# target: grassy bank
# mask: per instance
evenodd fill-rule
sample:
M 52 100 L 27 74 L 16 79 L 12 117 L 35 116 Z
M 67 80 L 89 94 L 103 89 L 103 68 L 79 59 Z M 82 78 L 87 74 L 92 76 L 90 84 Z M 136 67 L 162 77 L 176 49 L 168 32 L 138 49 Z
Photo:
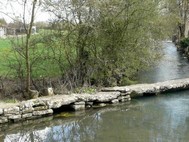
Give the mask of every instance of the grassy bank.
M 7 58 L 10 54 L 11 46 L 10 40 L 8 39 L 0 39 L 0 76 L 3 76 L 7 75 L 8 71 L 9 70 L 7 66 L 9 61 L 8 62 Z
M 25 64 L 24 53 L 25 55 L 24 45 L 23 40 L 24 42 L 24 37 L 20 37 L 19 39 L 7 39 L 0 39 L 0 76 L 5 76 L 13 78 L 18 76 L 18 72 L 24 76 L 25 76 Z M 37 78 L 46 77 L 50 77 L 59 76 L 60 74 L 59 68 L 55 62 L 51 59 L 50 59 L 53 54 L 51 50 L 47 49 L 44 44 L 40 43 L 38 36 L 37 35 L 32 37 L 33 39 L 30 51 L 31 64 L 32 68 L 32 77 Z M 16 50 L 12 48 L 13 46 L 17 48 Z M 47 53 L 48 55 L 50 57 L 47 57 Z

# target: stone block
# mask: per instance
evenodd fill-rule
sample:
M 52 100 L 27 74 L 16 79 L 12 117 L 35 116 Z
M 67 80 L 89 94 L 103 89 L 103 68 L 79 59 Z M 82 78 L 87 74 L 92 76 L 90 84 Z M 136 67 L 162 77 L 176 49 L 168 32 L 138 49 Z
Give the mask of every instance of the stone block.
M 25 113 L 27 114 L 22 114 L 22 118 L 25 118 L 23 119 L 28 118 L 32 118 L 33 114 L 31 113 Z
M 19 119 L 20 120 L 21 119 L 21 115 L 11 115 L 13 116 L 9 116 L 8 119 L 13 120 L 18 120 Z
M 37 99 L 38 100 L 34 100 L 33 103 L 33 107 L 42 106 L 46 106 L 46 104 L 43 100 Z
M 85 104 L 83 105 L 77 105 L 73 104 L 72 106 L 71 104 L 71 109 L 72 107 L 75 111 L 84 110 L 85 110 Z
M 0 109 L 0 115 L 4 114 L 3 113 L 3 109 L 1 107 Z
M 52 109 L 57 108 L 58 108 L 62 106 L 62 102 L 60 101 L 48 100 L 47 102 L 48 108 L 54 108 Z
M 126 95 L 128 96 L 122 96 L 118 97 L 118 99 L 120 102 L 124 102 L 129 101 L 131 100 L 130 95 Z
M 31 113 L 35 110 L 34 109 L 33 107 L 29 107 L 31 108 L 26 108 L 22 109 L 22 114 Z
M 92 106 L 93 104 L 93 102 L 86 102 L 86 105 L 88 105 Z
M 110 102 L 113 104 L 119 103 L 119 100 L 117 99 L 115 99 Z
M 53 110 L 52 109 L 48 109 L 48 110 L 35 111 L 33 112 L 33 116 L 40 116 L 49 114 L 53 114 Z
M 129 95 L 125 96 L 125 99 L 132 98 L 130 97 L 132 96 Z
M 6 116 L 15 115 L 19 115 L 20 114 L 20 110 L 19 107 L 13 107 L 9 108 L 5 108 L 4 111 L 4 115 Z
M 38 106 L 33 108 L 34 110 L 34 111 L 47 110 L 48 108 L 48 106 Z
M 6 117 L 0 117 L 0 124 L 5 123 L 9 122 L 8 121 L 8 118 Z
M 110 101 L 116 99 L 120 96 L 120 92 L 99 92 L 95 94 L 96 96 L 96 101 L 100 103 L 100 102 L 103 103 L 108 102 L 112 102 Z

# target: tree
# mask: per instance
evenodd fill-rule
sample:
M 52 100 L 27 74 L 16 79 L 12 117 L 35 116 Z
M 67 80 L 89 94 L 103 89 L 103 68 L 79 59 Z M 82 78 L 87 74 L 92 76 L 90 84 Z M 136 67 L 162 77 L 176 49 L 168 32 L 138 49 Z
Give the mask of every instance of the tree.
M 27 93 L 26 97 L 30 93 L 31 81 L 31 70 L 30 59 L 31 61 L 30 54 L 31 39 L 32 31 L 32 27 L 34 23 L 35 13 L 38 0 L 31 0 L 33 1 L 24 0 L 22 1 L 18 1 L 21 2 L 18 4 L 22 4 L 23 8 L 23 12 L 21 17 L 16 17 L 12 19 L 16 20 L 11 24 L 15 27 L 12 28 L 19 28 L 17 29 L 23 28 L 24 32 L 24 35 L 21 37 L 20 35 L 17 39 L 16 35 L 12 40 L 12 46 L 15 56 L 17 64 L 18 62 L 19 67 L 18 68 L 20 72 L 24 71 L 26 72 L 20 74 L 23 74 L 22 77 L 24 76 L 25 78 L 25 89 Z M 31 12 L 28 17 L 28 15 L 27 12 L 29 11 Z M 25 62 L 25 65 L 23 65 L 23 62 Z M 24 66 L 24 69 L 20 69 L 23 68 Z M 12 62 L 11 65 L 12 67 Z
M 172 19 L 174 19 L 174 21 L 177 25 L 175 27 L 176 31 L 174 32 L 177 34 L 179 41 L 183 38 L 188 37 L 188 24 L 189 16 L 188 18 L 189 10 L 189 1 L 187 0 L 177 0 L 171 1 L 173 0 L 167 0 L 166 2 L 165 0 L 167 12 L 167 15 L 172 15 Z M 170 17 L 169 20 L 171 20 Z
M 25 51 L 26 67 L 26 75 L 27 73 L 26 80 L 26 90 L 29 94 L 31 81 L 31 76 L 30 61 L 30 55 L 29 50 L 30 44 L 30 40 L 32 32 L 32 28 L 34 21 L 35 7 L 36 9 L 37 0 L 33 0 L 32 5 L 32 9 L 31 18 L 28 29 L 27 27 L 25 27 L 26 31 L 26 44 Z M 28 3 L 27 2 L 27 0 L 25 0 L 24 4 Z M 24 9 L 25 11 L 25 8 Z
M 148 0 L 142 3 L 137 0 L 120 1 L 116 0 L 110 1 L 91 1 L 93 0 L 85 1 L 50 1 L 46 0 L 45 8 L 52 12 L 58 20 L 63 21 L 68 24 L 61 30 L 67 34 L 62 37 L 65 43 L 63 48 L 71 48 L 76 51 L 72 59 L 72 68 L 77 71 L 71 75 L 78 79 L 78 83 L 81 87 L 86 82 L 94 82 L 105 85 L 127 84 L 129 79 L 133 80 L 133 77 L 138 71 L 143 69 L 153 63 L 158 56 L 158 48 L 155 46 L 158 40 L 163 38 L 164 33 L 161 18 L 162 14 L 160 12 L 160 1 L 154 1 Z M 72 42 L 72 44 L 66 43 L 67 41 Z

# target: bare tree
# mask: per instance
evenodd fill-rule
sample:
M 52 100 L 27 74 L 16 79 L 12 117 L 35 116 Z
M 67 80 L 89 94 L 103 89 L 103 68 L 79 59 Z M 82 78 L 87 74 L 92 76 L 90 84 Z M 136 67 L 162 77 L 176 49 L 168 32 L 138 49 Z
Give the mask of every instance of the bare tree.
M 34 22 L 35 10 L 37 2 L 37 0 L 33 0 L 32 5 L 32 9 L 31 18 L 28 29 L 27 27 L 25 27 L 26 31 L 26 43 L 25 52 L 26 68 L 26 90 L 28 94 L 30 90 L 31 80 L 31 74 L 30 59 L 30 54 L 29 50 L 30 44 L 30 39 L 32 32 L 32 27 Z M 24 5 L 27 3 L 27 0 L 25 0 Z M 24 14 L 25 12 L 25 5 L 24 7 Z

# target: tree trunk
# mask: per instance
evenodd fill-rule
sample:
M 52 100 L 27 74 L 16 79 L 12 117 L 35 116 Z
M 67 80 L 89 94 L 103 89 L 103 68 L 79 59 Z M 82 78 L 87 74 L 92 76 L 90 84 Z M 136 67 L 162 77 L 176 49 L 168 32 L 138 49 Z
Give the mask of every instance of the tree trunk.
M 33 2 L 32 9 L 31 19 L 30 21 L 29 28 L 25 31 L 27 31 L 26 42 L 25 54 L 26 58 L 26 90 L 27 94 L 29 94 L 31 82 L 31 73 L 30 58 L 30 54 L 29 49 L 30 43 L 30 39 L 32 32 L 32 28 L 34 21 L 34 14 L 37 1 L 38 0 L 34 0 Z

